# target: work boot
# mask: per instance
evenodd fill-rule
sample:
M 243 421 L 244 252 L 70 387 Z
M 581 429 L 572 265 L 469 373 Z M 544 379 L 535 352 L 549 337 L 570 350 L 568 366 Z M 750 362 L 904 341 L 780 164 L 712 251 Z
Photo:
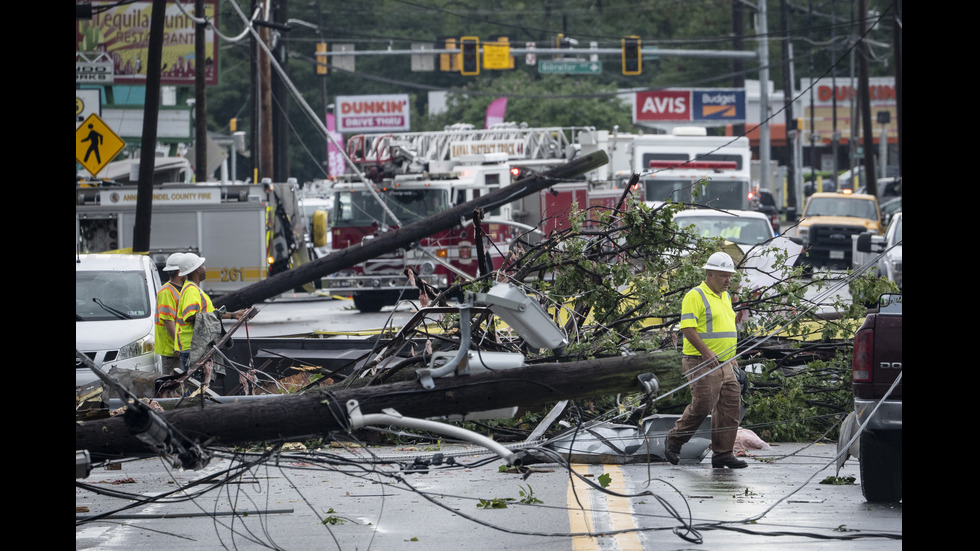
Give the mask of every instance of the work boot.
M 712 468 L 723 468 L 738 469 L 747 467 L 747 463 L 745 461 L 738 459 L 732 455 L 728 455 L 719 459 L 712 458 Z
M 679 455 L 681 446 L 674 441 L 668 436 L 665 440 L 665 446 L 664 457 L 673 465 L 677 465 L 679 462 Z

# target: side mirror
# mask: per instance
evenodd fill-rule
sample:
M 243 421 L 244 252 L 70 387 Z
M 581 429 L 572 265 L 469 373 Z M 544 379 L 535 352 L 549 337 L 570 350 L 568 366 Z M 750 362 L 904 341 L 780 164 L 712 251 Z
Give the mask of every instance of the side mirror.
M 858 235 L 857 242 L 857 250 L 860 252 L 871 253 L 871 232 L 865 232 Z
M 885 247 L 884 239 L 873 232 L 863 232 L 856 237 L 856 247 L 858 252 L 871 253 L 879 253 L 883 251 Z

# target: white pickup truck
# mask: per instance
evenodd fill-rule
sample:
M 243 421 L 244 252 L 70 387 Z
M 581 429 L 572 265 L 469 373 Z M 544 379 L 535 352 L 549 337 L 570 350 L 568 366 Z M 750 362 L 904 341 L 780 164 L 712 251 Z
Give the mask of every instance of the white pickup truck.
M 871 263 L 870 269 L 893 282 L 902 290 L 902 212 L 900 211 L 893 215 L 883 237 L 870 232 L 866 232 L 852 237 L 852 269 L 857 270 Z
M 154 349 L 154 323 L 157 293 L 161 287 L 160 275 L 152 258 L 148 255 L 117 254 L 105 253 L 101 254 L 82 254 L 76 256 L 76 349 L 87 356 L 98 367 L 107 373 L 111 367 L 146 372 L 161 372 L 161 361 Z M 98 379 L 95 373 L 76 357 L 76 387 L 84 386 Z

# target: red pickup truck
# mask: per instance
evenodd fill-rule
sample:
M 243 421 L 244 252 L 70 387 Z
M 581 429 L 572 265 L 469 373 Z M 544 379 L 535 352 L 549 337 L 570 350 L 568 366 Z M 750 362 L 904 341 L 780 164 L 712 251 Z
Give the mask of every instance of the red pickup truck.
M 855 335 L 852 365 L 854 401 L 854 413 L 857 422 L 864 427 L 859 440 L 859 455 L 862 492 L 869 502 L 892 502 L 902 500 L 902 294 L 886 294 L 881 297 L 878 308 L 869 312 L 864 322 Z

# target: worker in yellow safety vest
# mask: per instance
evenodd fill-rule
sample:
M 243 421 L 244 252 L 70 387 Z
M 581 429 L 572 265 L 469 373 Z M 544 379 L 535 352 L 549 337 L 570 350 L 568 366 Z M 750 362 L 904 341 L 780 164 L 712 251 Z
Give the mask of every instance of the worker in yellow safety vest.
M 745 468 L 746 462 L 735 457 L 734 448 L 739 421 L 741 386 L 734 371 L 737 367 L 736 358 L 737 334 L 735 314 L 728 288 L 735 271 L 734 260 L 725 252 L 717 252 L 711 255 L 704 266 L 706 280 L 688 292 L 683 299 L 680 327 L 684 339 L 682 365 L 685 376 L 691 383 L 692 400 L 665 439 L 665 457 L 671 464 L 678 465 L 683 444 L 689 441 L 707 416 L 711 415 L 712 468 Z
M 154 344 L 156 353 L 161 357 L 161 367 L 164 375 L 172 375 L 175 368 L 182 367 L 179 354 L 175 347 L 175 342 L 177 331 L 177 313 L 181 289 L 186 278 L 179 275 L 179 262 L 185 253 L 174 253 L 168 257 L 166 265 L 162 270 L 169 273 L 169 279 L 162 286 L 156 297 L 155 331 Z
M 198 314 L 206 312 L 214 312 L 212 300 L 199 286 L 206 277 L 205 259 L 193 253 L 186 253 L 179 263 L 180 269 L 179 275 L 186 278 L 180 297 L 178 308 L 177 339 L 177 347 L 185 370 L 189 368 L 187 364 L 193 339 L 195 319 Z M 234 319 L 239 320 L 245 315 L 245 310 L 221 314 L 221 319 Z

